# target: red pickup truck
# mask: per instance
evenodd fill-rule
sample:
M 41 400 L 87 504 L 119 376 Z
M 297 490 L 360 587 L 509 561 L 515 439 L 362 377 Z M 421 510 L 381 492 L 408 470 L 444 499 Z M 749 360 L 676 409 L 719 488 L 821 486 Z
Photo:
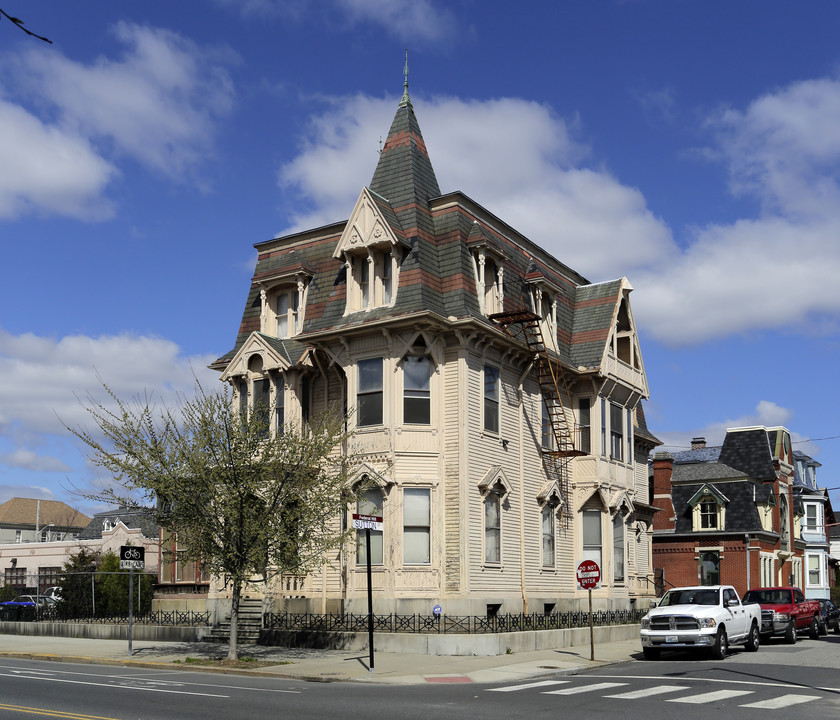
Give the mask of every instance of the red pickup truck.
M 795 587 L 768 587 L 749 590 L 744 597 L 744 602 L 758 603 L 761 607 L 761 635 L 766 638 L 774 635 L 783 636 L 788 643 L 795 643 L 798 631 L 808 630 L 811 639 L 818 639 L 821 616 L 819 602 L 815 600 L 807 600 L 801 590 Z

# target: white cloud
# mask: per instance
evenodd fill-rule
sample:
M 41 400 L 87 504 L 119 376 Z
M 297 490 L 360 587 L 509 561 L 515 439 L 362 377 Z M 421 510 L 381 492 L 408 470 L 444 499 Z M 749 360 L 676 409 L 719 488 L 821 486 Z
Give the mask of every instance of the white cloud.
M 661 432 L 657 431 L 656 435 L 663 441 L 663 446 L 659 449 L 673 452 L 691 449 L 691 439 L 699 437 L 705 438 L 708 447 L 719 446 L 723 443 L 727 429 L 733 428 L 761 426 L 768 427 L 783 426 L 788 427 L 794 415 L 793 411 L 772 401 L 762 400 L 756 406 L 753 412 L 740 416 L 712 423 L 692 431 L 681 431 Z M 791 431 L 793 441 L 801 440 L 801 436 Z M 803 451 L 811 453 L 808 448 L 797 447 Z
M 88 424 L 89 416 L 80 403 L 90 392 L 95 398 L 104 400 L 99 378 L 118 396 L 125 399 L 153 392 L 156 399 L 171 406 L 177 402 L 177 393 L 191 394 L 195 377 L 208 386 L 218 381 L 218 374 L 206 369 L 211 357 L 183 357 L 175 343 L 164 339 L 122 335 L 97 337 L 71 336 L 58 339 L 37 336 L 33 334 L 12 335 L 0 329 L 0 431 L 25 438 L 34 445 L 40 435 L 67 435 L 62 423 L 74 427 Z
M 415 42 L 422 40 L 438 41 L 452 35 L 454 26 L 453 16 L 443 5 L 426 0 L 337 0 L 337 5 L 344 10 L 352 22 L 367 22 L 379 25 L 398 38 Z
M 732 192 L 757 200 L 763 210 L 754 217 L 747 217 L 728 225 L 709 225 L 695 230 L 691 242 L 679 256 L 637 275 L 635 284 L 641 290 L 633 297 L 637 320 L 659 340 L 668 344 L 691 344 L 748 331 L 784 328 L 812 331 L 828 318 L 828 325 L 833 331 L 840 315 L 840 293 L 836 292 L 836 278 L 840 276 L 840 140 L 840 81 L 833 79 L 800 82 L 755 100 L 744 112 L 730 109 L 717 114 L 708 123 L 716 132 L 717 146 L 708 154 L 728 165 Z
M 461 190 L 579 272 L 597 281 L 622 275 L 675 251 L 668 230 L 646 207 L 641 192 L 622 185 L 606 171 L 577 167 L 587 156 L 587 148 L 576 141 L 569 124 L 538 103 L 510 98 L 485 101 L 467 101 L 455 98 L 439 98 L 414 104 L 442 192 Z M 294 229 L 302 229 L 346 218 L 362 186 L 370 182 L 377 159 L 375 141 L 387 134 L 398 100 L 358 96 L 333 100 L 328 110 L 311 118 L 309 135 L 299 155 L 280 170 L 280 184 L 286 190 L 294 189 L 308 205 L 307 212 L 294 218 Z
M 211 148 L 217 118 L 230 110 L 234 94 L 231 80 L 224 65 L 235 59 L 231 52 L 207 50 L 171 31 L 121 22 L 114 27 L 114 35 L 127 48 L 120 59 L 101 58 L 90 64 L 80 63 L 41 48 L 33 49 L 22 57 L 19 68 L 30 92 L 36 92 L 59 110 L 62 125 L 76 128 L 89 137 L 110 142 L 116 150 L 161 173 L 176 177 L 195 166 Z
M 181 180 L 196 172 L 196 168 L 212 152 L 216 122 L 232 108 L 234 92 L 226 66 L 237 60 L 231 51 L 203 48 L 171 31 L 120 22 L 112 29 L 126 50 L 119 59 L 101 57 L 88 65 L 65 57 L 53 48 L 34 47 L 21 54 L 0 57 L 0 72 L 6 87 L 0 87 L 0 132 L 8 141 L 0 146 L 0 218 L 13 218 L 29 212 L 49 213 L 90 220 L 111 216 L 111 204 L 103 196 L 109 182 L 118 174 L 113 164 L 126 156 L 164 176 Z
M 11 467 L 31 470 L 39 472 L 65 472 L 70 470 L 70 466 L 60 459 L 46 455 L 40 455 L 31 450 L 20 448 L 11 453 L 5 454 L 0 453 L 0 465 L 5 465 Z
M 0 137 L 7 139 L 0 146 L 0 219 L 12 218 L 32 212 L 59 214 L 86 220 L 102 219 L 111 215 L 111 204 L 101 196 L 106 185 L 116 173 L 115 167 L 98 155 L 85 138 L 55 126 L 47 125 L 21 107 L 0 99 Z
M 457 28 L 463 33 L 463 25 L 459 26 L 451 11 L 443 3 L 430 0 L 334 0 L 328 3 L 309 0 L 213 0 L 218 6 L 235 8 L 246 20 L 280 18 L 285 21 L 303 22 L 307 21 L 342 32 L 360 25 L 367 25 L 382 29 L 389 35 L 415 44 L 423 41 L 438 42 L 452 36 Z
M 690 345 L 747 332 L 786 328 L 801 332 L 834 331 L 840 318 L 840 294 L 835 291 L 840 263 L 840 79 L 800 82 L 759 98 L 742 111 L 727 109 L 709 119 L 716 143 L 708 154 L 729 167 L 732 191 L 756 199 L 761 210 L 729 224 L 712 224 L 687 230 L 687 241 L 679 247 L 666 224 L 651 212 L 641 191 L 627 186 L 603 168 L 587 166 L 588 149 L 576 140 L 576 123 L 559 118 L 543 105 L 514 98 L 480 101 L 443 98 L 414 102 L 442 192 L 460 189 L 593 282 L 626 275 L 637 289 L 632 298 L 638 325 L 658 341 L 671 345 Z M 376 163 L 375 140 L 385 135 L 396 108 L 396 99 L 359 96 L 332 100 L 327 110 L 311 117 L 309 134 L 298 156 L 280 169 L 281 187 L 297 192 L 293 230 L 345 219 L 363 185 L 369 183 Z

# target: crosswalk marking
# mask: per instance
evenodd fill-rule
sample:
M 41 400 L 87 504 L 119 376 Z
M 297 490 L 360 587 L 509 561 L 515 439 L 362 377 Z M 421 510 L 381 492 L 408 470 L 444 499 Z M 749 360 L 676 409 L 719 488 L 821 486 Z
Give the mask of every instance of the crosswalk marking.
M 819 699 L 821 696 L 793 694 L 788 694 L 779 697 L 742 705 L 740 707 L 763 709 L 778 709 Z
M 542 694 L 559 695 L 567 695 L 578 694 L 587 692 L 591 692 L 608 689 L 615 687 L 619 687 L 627 685 L 629 683 L 619 683 L 605 682 L 591 685 L 581 686 L 545 692 Z
M 488 689 L 491 691 L 502 692 L 510 692 L 534 688 L 568 683 L 568 680 L 547 680 L 520 685 L 495 688 Z
M 624 693 L 604 696 L 604 697 L 619 699 L 636 699 L 673 692 L 691 689 L 689 686 L 669 685 L 661 685 L 628 692 Z
M 697 704 L 703 704 L 745 695 L 753 694 L 753 691 L 739 690 L 722 690 L 718 691 L 702 693 L 702 694 L 679 698 L 668 699 L 667 702 Z

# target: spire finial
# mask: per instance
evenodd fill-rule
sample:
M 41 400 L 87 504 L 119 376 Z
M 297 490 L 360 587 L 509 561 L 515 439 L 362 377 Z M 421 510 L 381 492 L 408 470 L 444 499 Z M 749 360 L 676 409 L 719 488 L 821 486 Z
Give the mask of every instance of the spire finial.
M 408 81 L 408 74 L 409 70 L 408 65 L 408 51 L 406 48 L 405 53 L 404 82 L 404 92 L 401 100 L 400 105 L 410 105 L 411 103 L 408 91 L 409 84 Z

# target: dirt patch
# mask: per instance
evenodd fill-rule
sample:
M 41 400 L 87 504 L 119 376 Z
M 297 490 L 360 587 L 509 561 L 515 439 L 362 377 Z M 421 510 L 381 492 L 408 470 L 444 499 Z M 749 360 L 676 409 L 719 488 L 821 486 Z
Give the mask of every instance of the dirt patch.
M 191 657 L 187 657 L 184 661 L 178 660 L 173 661 L 174 664 L 180 664 L 211 667 L 243 669 L 251 669 L 268 667 L 272 666 L 293 664 L 289 661 L 262 661 L 247 657 L 242 657 L 237 660 L 221 659 L 204 659 Z

